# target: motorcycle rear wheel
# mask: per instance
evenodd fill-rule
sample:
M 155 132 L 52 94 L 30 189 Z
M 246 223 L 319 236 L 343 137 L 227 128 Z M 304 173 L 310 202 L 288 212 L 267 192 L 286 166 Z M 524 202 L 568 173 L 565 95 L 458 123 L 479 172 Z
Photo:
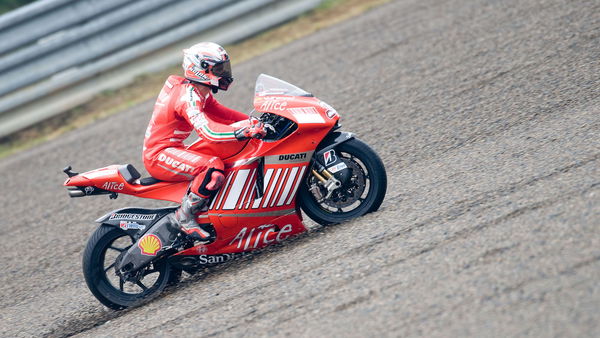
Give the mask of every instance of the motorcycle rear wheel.
M 317 179 L 309 172 L 300 188 L 298 197 L 301 208 L 310 218 L 322 225 L 337 224 L 366 214 L 378 210 L 384 199 L 387 187 L 387 178 L 385 168 L 377 153 L 366 144 L 358 139 L 351 139 L 337 146 L 335 151 L 352 171 L 351 179 L 334 191 L 330 198 L 322 200 L 310 190 L 320 189 L 321 196 L 326 194 L 326 189 L 319 185 Z
M 95 297 L 104 305 L 115 310 L 119 310 L 138 305 L 158 296 L 168 284 L 178 277 L 169 264 L 165 260 L 153 262 L 141 272 L 142 276 L 136 283 L 125 281 L 116 275 L 114 267 L 116 259 L 120 253 L 128 249 L 134 242 L 133 238 L 123 231 L 117 228 L 103 224 L 94 232 L 88 242 L 83 255 L 83 271 L 87 286 Z

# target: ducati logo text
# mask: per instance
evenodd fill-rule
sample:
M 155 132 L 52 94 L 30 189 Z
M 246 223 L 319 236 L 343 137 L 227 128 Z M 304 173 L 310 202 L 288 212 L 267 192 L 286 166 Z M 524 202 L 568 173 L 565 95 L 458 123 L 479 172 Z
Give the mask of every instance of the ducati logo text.
M 296 154 L 293 154 L 279 155 L 279 161 L 297 160 L 306 159 L 307 155 L 306 153 L 300 153 Z
M 191 172 L 195 168 L 194 167 L 176 160 L 166 155 L 161 153 L 158 157 L 158 161 L 163 162 L 169 166 L 178 170 L 181 172 Z

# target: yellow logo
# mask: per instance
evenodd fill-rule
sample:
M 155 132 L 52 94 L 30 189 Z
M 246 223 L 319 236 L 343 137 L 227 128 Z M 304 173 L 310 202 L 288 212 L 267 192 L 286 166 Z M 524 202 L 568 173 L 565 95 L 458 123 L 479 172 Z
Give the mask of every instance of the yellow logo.
M 151 256 L 155 256 L 158 251 L 162 248 L 162 245 L 160 240 L 156 235 L 152 234 L 144 236 L 138 243 L 138 247 L 142 250 L 141 251 L 142 254 Z

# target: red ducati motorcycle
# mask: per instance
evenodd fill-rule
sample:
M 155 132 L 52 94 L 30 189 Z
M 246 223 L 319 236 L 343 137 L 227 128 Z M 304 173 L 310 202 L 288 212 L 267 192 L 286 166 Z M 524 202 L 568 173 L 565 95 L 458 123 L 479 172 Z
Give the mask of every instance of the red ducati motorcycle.
M 225 182 L 219 192 L 210 200 L 208 210 L 199 215 L 197 221 L 211 230 L 215 240 L 208 244 L 197 244 L 169 229 L 169 219 L 177 207 L 155 209 L 125 208 L 112 211 L 96 220 L 100 225 L 89 239 L 83 255 L 83 271 L 87 285 L 96 298 L 109 308 L 120 309 L 140 304 L 158 295 L 168 284 L 177 282 L 183 271 L 192 273 L 202 268 L 229 261 L 237 255 L 273 244 L 306 231 L 302 221 L 301 209 L 313 220 L 323 225 L 338 223 L 378 210 L 384 198 L 387 185 L 385 168 L 378 155 L 367 145 L 350 133 L 339 131 L 339 116 L 335 109 L 302 89 L 276 78 L 261 74 L 256 81 L 254 107 L 268 131 L 264 138 L 216 145 L 196 143 L 188 147 L 206 154 L 219 154 L 225 164 Z M 111 198 L 124 194 L 179 203 L 187 191 L 189 182 L 164 182 L 151 177 L 143 178 L 131 164 L 109 166 L 79 174 L 72 171 L 70 166 L 63 170 L 69 177 L 64 183 L 71 197 L 107 195 Z M 180 165 L 172 161 L 173 167 Z

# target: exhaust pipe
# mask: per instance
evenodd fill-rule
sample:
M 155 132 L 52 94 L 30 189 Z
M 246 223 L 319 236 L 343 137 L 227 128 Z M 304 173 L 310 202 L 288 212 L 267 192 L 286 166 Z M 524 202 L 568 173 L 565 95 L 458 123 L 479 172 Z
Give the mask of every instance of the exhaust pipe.
M 79 187 L 71 186 L 66 189 L 68 189 L 68 193 L 71 198 L 77 197 L 81 197 L 85 196 L 85 192 L 80 189 Z

